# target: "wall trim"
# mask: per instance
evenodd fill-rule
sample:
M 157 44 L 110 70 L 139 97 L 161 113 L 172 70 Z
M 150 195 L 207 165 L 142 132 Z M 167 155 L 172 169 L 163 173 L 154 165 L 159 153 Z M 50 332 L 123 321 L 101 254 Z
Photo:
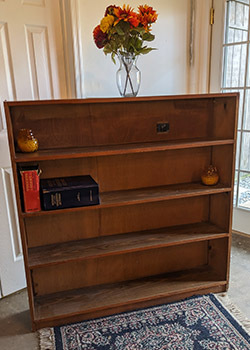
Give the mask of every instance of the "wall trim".
M 210 46 L 212 26 L 209 21 L 210 17 L 210 10 L 212 6 L 212 0 L 207 1 L 189 0 L 190 6 L 188 26 L 189 24 L 188 50 L 189 50 L 188 54 L 187 85 L 187 93 L 205 93 L 209 91 L 210 56 L 211 52 Z
M 79 0 L 62 0 L 60 3 L 61 17 L 62 25 L 65 62 L 66 70 L 67 92 L 69 98 L 81 98 L 85 97 L 83 78 L 83 69 L 82 46 L 81 27 L 79 6 L 80 6 Z
M 0 50 L 2 51 L 3 57 L 3 66 L 5 74 L 7 89 L 8 95 L 8 99 L 11 100 L 16 100 L 16 90 L 12 60 L 11 53 L 9 36 L 8 29 L 8 24 L 5 22 L 0 22 Z M 0 131 L 6 129 L 6 124 L 3 104 L 1 103 L 0 112 Z M 4 79 L 3 75 L 0 79 Z M 0 98 L 0 102 L 3 102 L 1 100 Z

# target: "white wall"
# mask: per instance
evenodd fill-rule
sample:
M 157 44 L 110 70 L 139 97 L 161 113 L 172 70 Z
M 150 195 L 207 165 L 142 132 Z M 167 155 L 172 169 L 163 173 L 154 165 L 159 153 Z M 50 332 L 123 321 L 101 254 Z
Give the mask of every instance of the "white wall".
M 185 0 L 151 0 L 147 4 L 153 7 L 159 15 L 157 22 L 152 25 L 152 33 L 155 34 L 155 40 L 149 44 L 158 49 L 138 58 L 137 66 L 141 70 L 142 76 L 142 81 L 138 96 L 153 95 L 181 94 L 187 92 L 186 88 L 187 84 L 187 54 L 189 1 Z M 102 50 L 97 48 L 93 40 L 92 32 L 95 26 L 98 25 L 105 12 L 106 7 L 111 4 L 110 0 L 100 0 L 96 1 L 79 1 L 79 13 L 81 26 L 83 66 L 84 79 L 83 84 L 84 97 L 115 97 L 119 96 L 118 90 L 116 86 L 116 72 L 119 68 L 118 61 L 115 66 L 109 56 L 105 56 Z M 134 0 L 125 2 L 136 9 L 138 5 L 143 5 L 144 2 Z M 121 7 L 124 2 L 118 2 L 111 3 Z

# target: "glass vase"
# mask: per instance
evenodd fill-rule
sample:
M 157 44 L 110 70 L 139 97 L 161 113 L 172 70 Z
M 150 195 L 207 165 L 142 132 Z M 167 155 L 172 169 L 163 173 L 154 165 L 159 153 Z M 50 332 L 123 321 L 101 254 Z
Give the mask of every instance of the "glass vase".
M 137 56 L 134 56 L 136 55 L 129 53 L 125 53 L 127 54 L 119 54 L 118 56 L 120 63 L 120 67 L 117 72 L 116 75 L 117 86 L 120 94 L 123 97 L 133 97 L 137 96 L 140 87 L 141 79 L 141 73 L 137 66 L 136 67 Z

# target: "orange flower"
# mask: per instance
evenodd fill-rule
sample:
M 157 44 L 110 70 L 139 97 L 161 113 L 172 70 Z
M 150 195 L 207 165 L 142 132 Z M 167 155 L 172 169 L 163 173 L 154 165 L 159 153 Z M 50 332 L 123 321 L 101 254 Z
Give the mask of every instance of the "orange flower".
M 129 5 L 123 5 L 123 7 L 114 8 L 113 11 L 114 16 L 118 17 L 114 24 L 115 25 L 121 21 L 122 20 L 129 23 L 131 25 L 129 26 L 137 27 L 139 24 L 138 16 L 137 15 Z
M 146 30 L 150 30 L 151 24 L 155 22 L 157 19 L 158 15 L 154 9 L 153 11 L 153 8 L 147 5 L 142 6 L 142 5 L 138 7 L 139 11 L 139 13 L 138 18 L 140 22 Z

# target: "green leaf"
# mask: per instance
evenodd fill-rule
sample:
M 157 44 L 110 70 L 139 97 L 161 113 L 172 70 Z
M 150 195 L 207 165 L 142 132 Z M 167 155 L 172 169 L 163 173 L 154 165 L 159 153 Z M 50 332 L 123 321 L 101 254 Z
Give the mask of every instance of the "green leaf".
M 145 47 L 141 49 L 140 53 L 142 54 L 146 54 L 152 51 L 152 50 L 156 50 L 156 48 L 151 48 Z
M 111 58 L 114 64 L 116 64 L 115 57 L 115 53 L 113 52 L 112 51 Z
M 146 32 L 147 33 L 143 34 L 142 39 L 145 41 L 152 41 L 156 38 L 155 37 L 153 34 Z
M 142 35 L 144 35 L 142 34 L 146 32 L 144 28 L 145 27 L 135 27 L 137 28 L 132 28 L 134 29 L 130 32 L 137 32 Z
M 123 35 L 125 34 L 123 30 L 119 24 L 119 22 L 115 27 L 117 34 L 122 36 Z
M 114 27 L 115 31 L 116 29 L 117 34 L 121 36 L 128 35 L 128 34 L 130 30 L 130 26 L 128 22 L 121 21 L 119 22 Z

